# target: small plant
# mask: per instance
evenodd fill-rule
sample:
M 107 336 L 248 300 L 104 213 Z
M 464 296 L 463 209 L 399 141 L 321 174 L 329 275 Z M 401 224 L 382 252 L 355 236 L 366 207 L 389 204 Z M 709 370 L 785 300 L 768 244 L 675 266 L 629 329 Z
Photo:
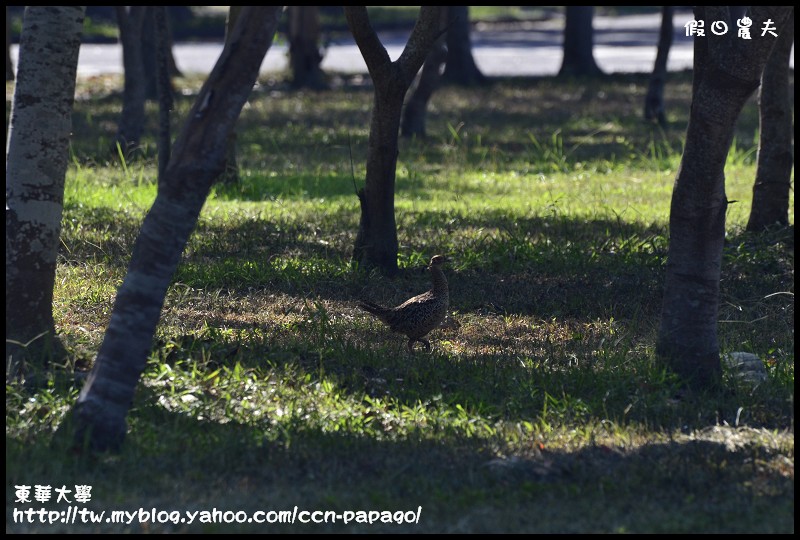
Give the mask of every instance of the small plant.
M 560 130 L 556 130 L 551 136 L 549 141 L 540 142 L 533 133 L 528 133 L 528 139 L 532 146 L 532 153 L 531 162 L 545 168 L 549 172 L 567 173 L 571 167 L 568 161 L 568 158 L 571 151 L 565 153 L 563 141 Z

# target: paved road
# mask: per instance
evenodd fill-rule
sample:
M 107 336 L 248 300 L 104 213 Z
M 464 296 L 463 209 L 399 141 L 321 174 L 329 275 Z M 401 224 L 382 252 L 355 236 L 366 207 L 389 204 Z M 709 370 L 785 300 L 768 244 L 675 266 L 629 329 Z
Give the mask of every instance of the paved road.
M 542 22 L 530 23 L 507 30 L 477 28 L 472 34 L 474 59 L 481 70 L 487 76 L 531 76 L 554 75 L 559 71 L 562 57 L 563 19 L 558 18 Z M 605 72 L 648 72 L 652 70 L 656 52 L 660 15 L 633 15 L 635 16 L 594 17 L 595 45 L 594 52 L 597 63 Z M 81 47 L 78 70 L 79 75 L 86 76 L 108 73 L 122 73 L 122 49 L 118 44 L 104 45 L 86 44 Z M 221 43 L 178 43 L 173 47 L 178 67 L 186 73 L 209 73 L 222 50 Z M 350 40 L 329 42 L 322 66 L 324 70 L 351 74 L 366 73 L 366 66 L 356 45 Z M 692 18 L 691 11 L 682 11 L 674 15 L 674 39 L 668 62 L 668 70 L 675 71 L 691 68 L 693 55 L 692 39 L 685 36 L 684 24 Z M 279 72 L 288 68 L 286 45 L 275 44 L 271 47 L 262 65 L 262 73 Z M 392 60 L 398 58 L 407 40 L 408 34 L 382 34 L 381 38 Z M 16 65 L 16 45 L 11 54 Z

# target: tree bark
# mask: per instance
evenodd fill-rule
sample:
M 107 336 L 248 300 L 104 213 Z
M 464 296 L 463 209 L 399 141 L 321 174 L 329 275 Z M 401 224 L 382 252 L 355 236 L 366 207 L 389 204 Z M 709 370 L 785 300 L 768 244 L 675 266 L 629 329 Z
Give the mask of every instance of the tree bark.
M 65 352 L 56 337 L 52 308 L 55 274 L 63 208 L 64 190 L 78 58 L 85 8 L 78 6 L 51 7 L 43 6 L 28 6 L 25 11 L 20 42 L 17 78 L 12 104 L 8 135 L 6 179 L 6 349 L 7 375 L 16 376 L 27 361 L 44 368 L 50 359 Z
M 127 275 L 118 292 L 109 325 L 92 371 L 79 397 L 73 413 L 74 442 L 95 451 L 117 450 L 123 442 L 127 428 L 125 419 L 146 361 L 167 289 L 213 182 L 223 170 L 227 138 L 256 81 L 261 64 L 276 31 L 281 7 L 249 7 L 244 7 L 232 35 L 193 106 L 175 144 L 173 153 L 155 201 L 144 221 L 135 245 Z
M 440 36 L 435 42 L 423 65 L 417 84 L 406 103 L 401 122 L 401 136 L 406 137 L 426 137 L 426 120 L 428 104 L 433 94 L 441 82 L 441 69 L 447 58 L 447 50 L 444 36 Z M 448 21 L 448 6 L 440 6 L 440 30 L 445 31 Z
M 115 142 L 119 145 L 125 159 L 128 158 L 130 150 L 138 147 L 144 130 L 145 118 L 145 76 L 141 45 L 140 45 L 145 15 L 147 6 L 130 6 L 129 10 L 124 6 L 116 6 L 123 56 L 124 78 L 123 103 Z M 117 150 L 112 148 L 112 153 L 116 154 Z
M 662 126 L 667 126 L 664 101 L 664 91 L 667 73 L 667 64 L 669 51 L 673 40 L 673 26 L 674 6 L 662 6 L 662 19 L 656 58 L 653 71 L 650 79 L 645 100 L 644 116 L 646 120 L 655 120 Z
M 159 31 L 156 25 L 161 24 L 157 20 L 155 6 L 148 6 L 142 24 L 141 38 L 137 43 L 140 48 L 143 65 L 145 96 L 147 100 L 156 101 L 159 97 L 158 56 L 159 42 Z M 165 8 L 163 14 L 166 36 L 165 53 L 169 71 L 174 76 L 180 76 L 180 71 L 175 62 L 172 50 L 172 42 L 168 10 Z
M 321 67 L 323 57 L 320 51 L 320 31 L 319 6 L 290 6 L 289 11 L 289 46 L 290 64 L 292 75 L 292 85 L 293 89 L 307 88 L 315 90 L 323 90 L 329 87 Z
M 142 27 L 140 43 L 144 72 L 144 78 L 145 96 L 147 100 L 154 101 L 158 100 L 157 67 L 157 50 L 155 20 L 155 6 L 147 6 Z
M 423 6 L 408 42 L 401 55 L 396 61 L 392 62 L 388 54 L 371 25 L 365 6 L 346 6 L 344 10 L 348 25 L 365 60 L 375 89 L 368 147 L 367 167 L 365 186 L 358 193 L 361 209 L 360 223 L 354 247 L 353 258 L 360 266 L 377 268 L 384 274 L 390 276 L 397 273 L 398 242 L 394 210 L 394 191 L 398 150 L 399 128 L 404 97 L 438 35 L 439 7 Z
M 789 225 L 788 215 L 792 168 L 794 161 L 792 146 L 793 136 L 792 107 L 789 90 L 789 66 L 794 34 L 794 21 L 793 15 L 788 18 L 785 29 L 780 34 L 762 75 L 759 99 L 760 123 L 760 136 L 758 152 L 756 178 L 754 186 L 752 203 L 747 230 L 757 232 L 776 224 L 783 226 Z
M 174 42 L 173 35 L 171 27 L 172 27 L 170 12 L 176 8 L 180 8 L 182 6 L 172 6 L 172 10 L 168 8 L 165 12 L 165 22 L 167 34 L 167 44 L 166 48 L 167 54 L 167 60 L 171 77 L 182 77 L 183 75 L 176 62 L 174 56 L 173 48 Z
M 237 185 L 240 181 L 237 157 L 237 133 L 235 127 L 230 131 L 226 145 L 226 154 L 224 170 L 217 181 L 221 184 L 226 185 Z M 243 6 L 229 6 L 228 16 L 226 23 L 225 41 L 227 43 L 230 38 Z
M 603 74 L 602 70 L 597 65 L 593 55 L 593 28 L 592 24 L 594 10 L 593 6 L 566 6 L 566 15 L 563 48 L 564 54 L 559 76 L 594 76 Z
M 10 55 L 11 39 L 11 22 L 10 20 L 8 6 L 6 6 L 6 54 L 7 52 L 6 61 L 6 81 L 13 81 L 15 76 L 14 73 L 13 63 Z
M 156 50 L 159 108 L 158 162 L 158 182 L 161 183 L 170 158 L 171 146 L 170 111 L 173 105 L 173 95 L 170 72 L 169 59 L 169 40 L 167 26 L 165 6 L 153 6 L 155 23 L 156 39 Z
M 469 6 L 450 6 L 445 8 L 448 18 L 446 38 L 447 46 L 446 66 L 442 78 L 445 83 L 467 87 L 485 84 L 487 79 L 478 68 L 473 58 L 470 34 Z
M 663 305 L 656 349 L 657 356 L 693 388 L 714 387 L 721 379 L 717 323 L 722 254 L 725 232 L 725 215 L 728 203 L 724 183 L 724 165 L 733 138 L 735 123 L 744 104 L 758 86 L 762 71 L 775 41 L 771 36 L 761 37 L 759 32 L 753 32 L 753 40 L 745 41 L 730 33 L 724 36 L 695 37 L 693 96 L 684 152 L 674 187 L 670 213 L 670 237 Z M 753 28 L 761 28 L 770 17 L 781 33 L 790 8 L 755 6 L 752 11 Z M 727 7 L 696 7 L 695 20 L 726 21 L 731 28 Z

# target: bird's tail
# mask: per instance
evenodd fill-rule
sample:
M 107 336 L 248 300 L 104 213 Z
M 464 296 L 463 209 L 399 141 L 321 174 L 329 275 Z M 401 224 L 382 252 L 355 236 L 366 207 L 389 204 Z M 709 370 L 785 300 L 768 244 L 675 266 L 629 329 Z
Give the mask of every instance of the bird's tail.
M 390 310 L 386 308 L 371 302 L 358 302 L 357 304 L 359 308 L 372 314 L 382 319 L 385 317 Z

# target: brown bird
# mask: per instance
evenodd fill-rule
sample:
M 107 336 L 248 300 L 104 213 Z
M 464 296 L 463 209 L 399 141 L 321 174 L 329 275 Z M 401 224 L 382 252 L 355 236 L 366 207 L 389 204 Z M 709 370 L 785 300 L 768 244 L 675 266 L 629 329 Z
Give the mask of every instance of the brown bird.
M 449 303 L 448 283 L 441 267 L 446 260 L 442 255 L 433 256 L 427 269 L 431 272 L 432 282 L 431 290 L 411 298 L 396 307 L 388 308 L 369 302 L 359 302 L 358 307 L 372 314 L 389 326 L 392 331 L 406 335 L 408 339 L 408 351 L 413 355 L 413 344 L 418 341 L 426 345 L 426 350 L 430 350 L 430 342 L 423 337 L 441 324 L 446 315 Z

